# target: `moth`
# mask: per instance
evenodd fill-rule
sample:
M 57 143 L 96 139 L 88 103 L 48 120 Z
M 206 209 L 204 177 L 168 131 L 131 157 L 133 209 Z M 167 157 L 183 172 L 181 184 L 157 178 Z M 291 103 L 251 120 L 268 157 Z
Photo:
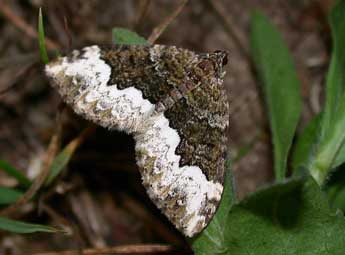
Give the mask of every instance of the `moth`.
M 63 100 L 78 114 L 104 127 L 114 130 L 123 131 L 134 136 L 135 142 L 136 159 L 142 178 L 142 182 L 151 200 L 185 236 L 191 237 L 200 232 L 206 227 L 215 213 L 222 196 L 225 168 L 227 136 L 226 132 L 229 122 L 227 97 L 223 86 L 224 70 L 227 60 L 226 52 L 219 51 L 207 54 L 198 54 L 193 51 L 172 46 L 156 45 L 149 46 L 139 45 L 123 45 L 101 46 L 95 45 L 73 51 L 65 57 L 59 57 L 45 66 L 45 72 L 52 86 L 57 89 Z

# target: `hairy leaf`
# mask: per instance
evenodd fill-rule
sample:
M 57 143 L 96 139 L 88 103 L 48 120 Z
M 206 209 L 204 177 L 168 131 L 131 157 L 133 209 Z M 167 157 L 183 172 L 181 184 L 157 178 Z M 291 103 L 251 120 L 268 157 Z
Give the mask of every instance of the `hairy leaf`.
M 297 76 L 292 58 L 286 45 L 278 32 L 270 22 L 264 15 L 255 12 L 252 16 L 251 23 L 251 32 L 250 36 L 253 59 L 259 76 L 262 82 L 272 134 L 272 140 L 274 148 L 274 166 L 276 178 L 280 180 L 284 179 L 287 168 L 287 159 L 301 111 L 300 85 Z
M 335 214 L 328 206 L 328 202 L 325 196 L 312 178 L 306 180 L 302 179 L 291 180 L 287 182 L 278 184 L 260 191 L 252 195 L 240 203 L 233 206 L 227 218 L 227 222 L 224 240 L 227 245 L 227 252 L 222 254 L 237 255 L 248 255 L 246 254 L 265 255 L 305 255 L 309 254 L 318 255 L 330 254 L 334 255 L 343 254 L 343 247 L 345 247 L 345 239 L 344 234 L 345 222 L 343 216 Z

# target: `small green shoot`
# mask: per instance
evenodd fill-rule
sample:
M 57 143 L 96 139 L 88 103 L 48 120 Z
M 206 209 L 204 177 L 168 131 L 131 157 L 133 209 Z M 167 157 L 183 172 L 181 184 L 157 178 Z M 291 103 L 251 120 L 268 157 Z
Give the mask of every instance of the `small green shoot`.
M 39 45 L 41 61 L 45 64 L 46 64 L 50 61 L 49 60 L 46 47 L 45 37 L 43 21 L 42 8 L 39 8 L 38 25 L 39 44 Z

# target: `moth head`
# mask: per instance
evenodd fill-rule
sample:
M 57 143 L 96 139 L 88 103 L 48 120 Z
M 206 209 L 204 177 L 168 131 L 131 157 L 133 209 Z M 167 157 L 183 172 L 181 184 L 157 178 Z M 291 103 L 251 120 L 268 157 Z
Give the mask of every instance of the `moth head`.
M 211 58 L 215 66 L 215 70 L 218 77 L 219 78 L 223 79 L 225 75 L 224 67 L 227 65 L 228 61 L 228 53 L 225 51 L 218 50 L 211 54 L 210 53 L 210 58 Z
M 198 64 L 197 65 L 198 67 L 201 71 L 203 76 L 215 76 L 216 78 L 223 79 L 223 78 L 225 74 L 224 68 L 228 61 L 227 55 L 228 57 L 228 55 L 226 51 L 215 51 L 215 52 L 208 54 L 202 55 Z

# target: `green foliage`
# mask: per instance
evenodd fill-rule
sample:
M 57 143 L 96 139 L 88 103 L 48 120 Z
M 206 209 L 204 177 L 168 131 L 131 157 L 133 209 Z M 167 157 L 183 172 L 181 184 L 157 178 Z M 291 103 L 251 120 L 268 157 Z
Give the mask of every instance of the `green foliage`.
M 327 254 L 338 255 L 343 254 L 345 221 L 342 214 L 336 214 L 335 210 L 345 210 L 345 174 L 339 177 L 340 172 L 344 170 L 345 154 L 345 47 L 345 20 L 342 16 L 345 12 L 345 0 L 337 3 L 330 15 L 330 20 L 334 42 L 332 60 L 327 78 L 326 103 L 324 110 L 311 121 L 299 136 L 292 155 L 292 167 L 297 176 L 290 180 L 281 181 L 274 185 L 261 190 L 238 203 L 234 204 L 232 199 L 223 198 L 219 211 L 204 232 L 193 240 L 193 248 L 197 255 L 222 254 L 236 255 L 247 254 L 269 255 L 310 254 Z M 301 111 L 301 100 L 299 92 L 299 83 L 291 57 L 279 34 L 264 15 L 254 13 L 251 24 L 251 45 L 254 63 L 262 82 L 273 138 L 276 179 L 281 180 L 285 178 L 287 167 L 287 159 Z M 328 183 L 321 190 L 319 185 L 324 183 L 331 170 L 337 167 L 339 168 Z
M 320 133 L 315 145 L 313 154 L 308 167 L 310 172 L 319 184 L 323 184 L 329 173 L 334 167 L 344 162 L 345 158 L 344 152 L 345 152 L 344 144 L 345 140 L 345 74 L 345 47 L 345 21 L 344 17 L 345 5 L 345 1 L 339 1 L 332 10 L 329 18 L 332 31 L 333 47 L 332 58 L 327 78 L 326 91 L 326 102 L 320 128 Z M 339 154 L 340 151 L 344 154 Z
M 309 159 L 315 143 L 319 133 L 320 122 L 322 117 L 320 113 L 312 119 L 304 129 L 300 136 L 299 136 L 292 155 L 292 166 L 294 173 L 295 173 L 299 171 L 301 167 L 306 168 L 307 168 Z
M 280 180 L 284 179 L 287 169 L 287 161 L 288 155 L 300 116 L 301 108 L 300 86 L 292 59 L 286 45 L 280 35 L 266 17 L 256 12 L 253 15 L 251 21 L 251 45 L 254 63 L 262 83 L 266 101 L 268 114 L 270 123 L 274 148 L 274 166 L 276 178 Z
M 344 214 L 345 212 L 345 164 L 342 164 L 333 172 L 327 180 L 327 182 L 323 185 L 323 189 L 324 191 L 327 195 L 329 202 L 330 206 L 335 210 L 341 210 Z
M 148 44 L 145 38 L 144 38 L 140 36 L 136 33 L 132 31 L 122 28 L 113 28 L 112 31 L 112 35 L 113 43 L 116 44 L 138 45 L 144 45 Z
M 260 191 L 252 195 L 238 204 L 233 206 L 228 216 L 227 226 L 224 239 L 228 246 L 228 253 L 223 254 L 239 255 L 244 254 L 268 255 L 311 254 L 316 255 L 333 254 L 331 255 L 343 254 L 343 248 L 345 244 L 344 234 L 345 222 L 343 216 L 337 215 L 329 209 L 327 199 L 313 179 L 298 179 L 278 184 Z
M 324 112 L 322 132 L 321 136 L 325 136 L 328 131 L 334 125 L 332 121 L 337 121 L 339 117 L 338 113 L 343 113 L 343 109 L 339 108 L 342 104 L 344 100 L 345 78 L 344 67 L 345 69 L 345 50 L 343 46 L 345 42 L 345 20 L 343 19 L 343 15 L 345 8 L 345 1 L 338 1 L 337 5 L 333 8 L 329 16 L 329 20 L 331 27 L 333 43 L 333 49 L 331 62 L 330 67 L 328 73 L 326 85 L 326 103 L 324 108 Z
M 39 46 L 40 51 L 41 61 L 45 64 L 46 64 L 50 61 L 49 60 L 46 48 L 45 37 L 43 21 L 42 9 L 40 8 L 39 7 L 38 25 Z
M 228 160 L 227 165 L 228 165 L 227 170 L 224 186 L 223 196 L 218 209 L 215 215 L 205 230 L 199 235 L 195 238 L 190 241 L 194 250 L 196 254 L 200 255 L 215 254 L 220 254 L 227 250 L 227 245 L 224 239 L 224 234 L 226 230 L 227 219 L 229 214 L 230 209 L 235 200 L 233 188 L 232 178 L 230 170 L 230 163 Z
M 47 232 L 51 233 L 59 231 L 53 227 L 36 224 L 34 224 L 23 222 L 0 217 L 0 229 L 6 231 L 23 234 L 38 232 Z
M 310 254 L 317 255 L 330 254 L 335 255 L 342 254 L 345 241 L 343 234 L 345 223 L 343 216 L 335 214 L 329 207 L 325 196 L 313 179 L 309 178 L 297 178 L 270 186 L 255 193 L 238 203 L 233 205 L 233 195 L 225 191 L 228 196 L 223 198 L 219 210 L 210 224 L 202 234 L 193 240 L 193 249 L 197 255 L 213 255 L 217 254 L 242 255 L 252 254 L 261 255 L 277 255 Z
M 15 189 L 4 187 L 0 187 L 0 205 L 6 205 L 14 203 L 23 193 L 22 192 Z
M 31 181 L 18 170 L 12 166 L 12 165 L 7 162 L 3 160 L 0 160 L 0 169 L 7 173 L 8 175 L 13 177 L 17 180 L 20 185 L 26 188 L 30 186 L 31 185 Z
M 343 180 L 342 182 L 331 185 L 327 190 L 327 196 L 330 204 L 332 208 L 336 210 L 338 209 L 345 213 L 345 181 Z

